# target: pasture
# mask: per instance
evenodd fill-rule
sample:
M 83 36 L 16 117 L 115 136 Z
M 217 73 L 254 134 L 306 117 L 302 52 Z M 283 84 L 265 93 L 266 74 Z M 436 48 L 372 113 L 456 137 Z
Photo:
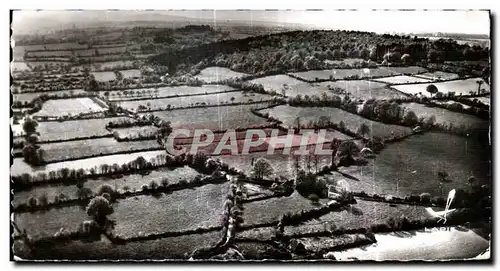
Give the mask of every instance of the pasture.
M 431 80 L 411 76 L 403 75 L 398 75 L 400 76 L 385 77 L 381 78 L 373 79 L 375 81 L 390 84 L 401 84 L 420 83 L 431 82 Z
M 149 98 L 160 98 L 180 96 L 193 95 L 197 95 L 210 94 L 220 92 L 225 92 L 234 91 L 235 89 L 225 85 L 204 85 L 199 87 L 193 86 L 183 86 L 167 87 L 147 88 L 126 90 L 116 91 L 111 91 L 101 92 L 101 94 L 107 97 L 110 101 L 122 101 L 138 99 Z
M 74 95 L 78 95 L 88 93 L 82 89 L 75 89 L 73 90 L 65 90 L 37 92 L 32 92 L 16 94 L 12 94 L 13 96 L 13 100 L 14 102 L 19 101 L 23 103 L 25 102 L 29 103 L 41 96 L 46 95 L 58 97 L 65 97 L 70 98 Z
M 275 92 L 279 94 L 284 94 L 289 97 L 293 97 L 299 95 L 321 95 L 324 91 L 318 89 L 314 87 L 310 84 L 296 79 L 286 75 L 274 75 L 272 76 L 268 76 L 255 79 L 248 81 L 251 83 L 257 84 L 261 84 L 267 92 Z
M 55 117 L 69 115 L 77 115 L 83 113 L 89 113 L 102 112 L 106 110 L 100 106 L 89 98 L 84 98 L 62 99 L 53 100 L 49 100 L 45 102 L 42 106 L 41 110 L 32 115 L 42 117 L 44 116 Z
M 140 191 L 143 184 L 148 185 L 153 181 L 160 185 L 163 179 L 167 179 L 169 184 L 175 184 L 182 180 L 189 181 L 193 180 L 197 175 L 201 175 L 197 171 L 187 166 L 182 167 L 172 168 L 163 168 L 149 172 L 146 174 L 135 174 L 127 175 L 117 178 L 102 177 L 95 179 L 89 179 L 84 182 L 84 187 L 91 189 L 95 193 L 97 193 L 100 186 L 107 184 L 119 191 L 124 192 L 126 187 L 131 191 Z M 47 195 L 48 202 L 53 202 L 56 195 L 60 195 L 62 193 L 70 199 L 74 199 L 78 198 L 78 188 L 74 185 L 59 185 L 55 186 L 36 186 L 29 190 L 15 192 L 12 203 L 15 207 L 21 204 L 26 203 L 31 196 L 38 198 L 43 195 Z
M 364 80 L 337 80 L 339 81 L 328 82 L 324 82 L 317 84 L 321 89 L 323 88 L 328 89 L 328 85 L 332 88 L 341 88 L 349 93 L 353 98 L 360 100 L 365 100 L 373 98 L 376 99 L 386 99 L 401 98 L 406 96 L 392 89 L 386 88 L 386 84 Z
M 433 83 L 437 88 L 440 93 L 446 94 L 449 92 L 453 92 L 457 95 L 470 95 L 472 91 L 472 93 L 477 94 L 478 90 L 478 85 L 477 81 L 483 81 L 483 84 L 481 86 L 481 93 L 490 93 L 490 86 L 484 82 L 484 80 L 476 78 L 471 78 L 469 79 L 448 81 L 444 82 Z M 431 83 L 423 83 L 421 84 L 417 84 L 397 85 L 392 87 L 404 93 L 412 95 L 420 94 L 431 98 L 431 94 L 426 91 L 427 86 Z
M 318 121 L 320 117 L 327 117 L 332 122 L 337 124 L 341 121 L 343 121 L 347 129 L 356 132 L 361 125 L 363 123 L 367 124 L 370 129 L 370 135 L 382 137 L 393 135 L 399 136 L 411 133 L 411 129 L 407 127 L 386 124 L 369 120 L 362 117 L 337 108 L 327 107 L 295 107 L 284 105 L 262 110 L 259 111 L 263 113 L 269 113 L 269 115 L 283 122 L 286 127 L 296 127 L 297 119 L 303 124 L 307 124 L 311 121 Z
M 222 106 L 218 107 L 193 108 L 165 111 L 159 111 L 153 112 L 153 115 L 157 116 L 165 120 L 170 121 L 173 128 L 184 128 L 188 129 L 203 128 L 215 130 L 222 130 L 248 127 L 266 125 L 270 124 L 267 119 L 257 116 L 249 111 L 253 108 L 257 108 L 265 106 L 264 104 L 252 104 L 250 105 Z
M 163 110 L 170 106 L 170 108 L 183 108 L 197 106 L 212 105 L 219 105 L 235 103 L 245 103 L 262 101 L 263 102 L 272 100 L 272 96 L 257 93 L 241 92 L 233 92 L 229 93 L 224 93 L 205 95 L 181 97 L 158 99 L 127 101 L 120 102 L 120 106 L 129 110 L 135 110 L 141 105 L 147 108 L 147 110 Z
M 435 72 L 430 72 L 419 74 L 415 77 L 418 77 L 434 81 L 447 80 L 454 80 L 459 78 L 459 76 L 457 74 L 445 72 L 443 71 L 433 71 Z
M 165 150 L 156 150 L 154 151 L 147 151 L 130 153 L 126 154 L 108 155 L 70 161 L 52 163 L 42 166 L 33 167 L 26 163 L 23 158 L 14 158 L 10 170 L 12 176 L 20 175 L 25 173 L 33 175 L 43 172 L 47 173 L 51 171 L 56 171 L 62 168 L 66 168 L 78 170 L 79 169 L 90 170 L 91 168 L 98 167 L 103 164 L 122 164 L 131 162 L 141 156 L 148 161 L 150 161 L 159 155 L 165 155 Z
M 413 194 L 429 193 L 436 197 L 445 197 L 451 189 L 467 189 L 469 185 L 467 181 L 470 176 L 475 176 L 481 183 L 488 183 L 489 159 L 487 153 L 487 146 L 484 146 L 475 139 L 456 136 L 440 133 L 433 133 L 429 132 L 422 135 L 415 135 L 401 142 L 393 143 L 380 152 L 375 159 L 369 160 L 369 164 L 365 166 L 354 166 L 338 169 L 344 175 L 333 172 L 326 176 L 327 181 L 332 184 L 336 181 L 343 179 L 348 182 L 351 191 L 391 195 L 403 197 Z M 438 177 L 438 171 L 448 172 L 449 176 L 446 181 L 440 181 Z
M 91 73 L 94 77 L 96 81 L 101 82 L 106 82 L 111 81 L 116 79 L 114 72 L 108 71 L 104 72 L 91 72 Z
M 200 227 L 212 227 L 222 225 L 223 206 L 225 199 L 229 192 L 229 184 L 208 184 L 192 189 L 186 189 L 175 191 L 170 194 L 157 197 L 147 195 L 127 198 L 119 201 L 114 206 L 115 212 L 109 217 L 117 222 L 113 231 L 117 235 L 123 237 L 129 237 L 173 231 L 178 231 L 193 230 Z
M 156 140 L 131 141 L 127 142 L 119 142 L 112 138 L 99 138 L 95 139 L 76 140 L 64 142 L 40 144 L 40 146 L 43 151 L 43 159 L 47 162 L 61 161 L 71 159 L 78 159 L 91 156 L 99 156 L 122 152 L 134 152 L 142 150 L 150 150 L 161 147 Z
M 100 136 L 109 135 L 110 133 L 105 127 L 110 121 L 118 121 L 128 119 L 127 117 L 114 117 L 112 118 L 93 119 L 81 120 L 69 120 L 61 122 L 57 121 L 51 121 L 39 122 L 37 130 L 40 133 L 39 140 L 43 142 L 45 141 L 66 140 L 96 136 Z
M 205 82 L 209 83 L 214 82 L 218 82 L 229 79 L 234 78 L 241 78 L 247 76 L 248 74 L 233 71 L 227 68 L 223 67 L 209 67 L 200 71 L 200 73 L 195 76 L 197 78 Z
M 415 112 L 418 117 L 428 118 L 434 115 L 436 119 L 435 123 L 449 126 L 451 125 L 454 127 L 462 127 L 483 130 L 488 130 L 489 126 L 489 122 L 472 115 L 465 114 L 459 113 L 436 107 L 429 107 L 425 105 L 417 103 L 407 103 L 402 105 L 408 110 Z
M 357 79 L 377 77 L 386 77 L 401 74 L 384 67 L 380 67 L 378 68 L 351 69 L 342 69 L 320 70 L 314 70 L 303 72 L 291 73 L 296 77 L 308 82 L 313 82 L 319 80 L 340 80 L 352 77 L 357 77 Z
M 388 67 L 386 68 L 394 72 L 405 75 L 413 75 L 427 72 L 427 69 L 417 66 L 408 66 L 404 67 Z

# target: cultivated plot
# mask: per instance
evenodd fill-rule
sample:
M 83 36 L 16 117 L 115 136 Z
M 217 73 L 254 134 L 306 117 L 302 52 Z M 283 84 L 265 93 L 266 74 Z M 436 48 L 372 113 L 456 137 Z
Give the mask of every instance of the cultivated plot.
M 384 67 L 380 67 L 378 68 L 350 69 L 343 69 L 321 70 L 313 70 L 304 72 L 292 73 L 295 77 L 300 78 L 305 81 L 312 82 L 320 80 L 340 80 L 348 78 L 355 77 L 358 79 L 365 78 L 380 77 L 384 77 L 396 75 L 401 74 Z
M 71 99 L 65 99 L 49 100 L 45 102 L 42 106 L 41 110 L 35 113 L 34 116 L 38 116 L 41 117 L 45 116 L 50 117 L 55 117 L 69 115 L 76 115 L 84 113 L 90 113 L 103 112 L 106 110 L 100 106 L 91 99 L 89 98 L 75 98 Z
M 457 95 L 463 95 L 478 94 L 479 86 L 478 82 L 482 82 L 480 86 L 481 93 L 490 93 L 490 86 L 481 79 L 475 78 L 471 78 L 469 79 L 449 81 L 443 82 L 433 83 L 437 88 L 440 93 L 446 94 L 453 91 Z M 392 87 L 404 93 L 412 95 L 420 94 L 431 98 L 431 93 L 426 91 L 427 87 L 432 84 L 421 83 L 423 84 L 418 84 L 396 85 Z
M 431 82 L 431 80 L 422 78 L 404 75 L 400 75 L 398 76 L 386 77 L 374 79 L 372 80 L 376 81 L 381 82 L 389 84 L 401 84 L 420 83 Z
M 234 91 L 235 89 L 225 85 L 204 85 L 199 87 L 195 86 L 183 86 L 169 87 L 147 88 L 135 89 L 116 91 L 111 91 L 101 92 L 101 94 L 111 101 L 122 101 L 138 99 L 174 97 L 177 96 L 202 95 L 206 95 L 219 92 L 225 92 Z
M 209 67 L 200 71 L 200 73 L 195 76 L 197 78 L 205 82 L 209 83 L 214 82 L 218 82 L 229 79 L 234 78 L 241 78 L 248 75 L 248 74 L 233 71 L 227 68 L 221 67 Z
M 344 90 L 356 99 L 364 100 L 373 98 L 376 99 L 386 99 L 401 98 L 406 96 L 399 92 L 386 88 L 386 84 L 364 80 L 337 80 L 339 81 L 327 82 L 323 82 L 318 84 L 320 88 L 340 88 Z

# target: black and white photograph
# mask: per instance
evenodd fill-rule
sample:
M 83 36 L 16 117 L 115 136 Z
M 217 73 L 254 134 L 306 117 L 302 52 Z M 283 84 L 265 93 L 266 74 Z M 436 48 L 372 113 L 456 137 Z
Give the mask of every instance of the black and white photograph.
M 492 12 L 488 10 L 437 10 L 342 10 L 332 9 L 233 9 L 51 10 L 19 9 L 10 11 L 10 183 L 10 260 L 16 262 L 101 261 L 140 262 L 350 262 L 491 262 L 493 185 L 492 114 Z

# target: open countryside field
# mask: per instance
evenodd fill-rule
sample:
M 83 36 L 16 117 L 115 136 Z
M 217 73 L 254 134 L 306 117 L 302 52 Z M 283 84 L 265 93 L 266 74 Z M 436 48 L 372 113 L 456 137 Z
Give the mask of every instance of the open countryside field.
M 96 81 L 103 82 L 107 82 L 112 80 L 116 80 L 116 77 L 114 72 L 110 71 L 105 71 L 107 72 L 91 72 L 91 74 L 95 76 Z M 139 70 L 135 69 L 130 69 L 132 70 L 122 70 L 118 71 L 123 75 L 123 78 L 138 78 L 141 76 L 141 72 Z
M 182 167 L 172 168 L 164 168 L 141 174 L 135 174 L 127 175 L 117 178 L 101 177 L 97 179 L 89 179 L 84 182 L 84 187 L 91 189 L 94 193 L 98 192 L 99 187 L 106 184 L 122 192 L 127 190 L 134 191 L 140 191 L 143 185 L 148 185 L 153 181 L 160 185 L 163 179 L 167 179 L 169 184 L 175 184 L 182 180 L 189 181 L 193 180 L 200 173 L 193 169 L 187 166 Z M 15 207 L 21 204 L 27 203 L 29 198 L 33 196 L 38 198 L 45 194 L 49 202 L 53 202 L 56 195 L 65 194 L 69 199 L 74 199 L 78 198 L 78 188 L 74 185 L 67 186 L 65 185 L 58 185 L 56 186 L 43 186 L 35 187 L 31 190 L 21 191 L 15 194 L 12 203 Z M 128 190 L 124 188 L 128 186 Z
M 364 78 L 380 77 L 384 77 L 396 75 L 399 75 L 400 73 L 391 70 L 385 67 L 381 67 L 377 68 L 353 69 L 343 69 L 321 70 L 316 70 L 308 71 L 304 72 L 292 73 L 292 75 L 301 79 L 305 81 L 312 82 L 319 80 L 340 80 L 355 76 L 359 79 Z
M 416 77 L 404 75 L 400 75 L 398 76 L 386 77 L 374 79 L 372 80 L 376 81 L 381 82 L 389 84 L 405 84 L 414 83 L 431 82 L 431 80 Z
M 444 109 L 436 107 L 429 107 L 421 104 L 415 103 L 408 103 L 403 105 L 404 107 L 415 112 L 418 117 L 422 117 L 427 118 L 431 116 L 436 116 L 436 123 L 447 125 L 451 125 L 455 127 L 459 127 L 463 126 L 468 128 L 484 130 L 489 130 L 489 121 L 481 119 L 475 116 L 454 112 Z
M 481 93 L 490 93 L 490 86 L 481 79 L 475 78 L 469 78 L 471 79 L 457 80 L 444 82 L 432 83 L 437 87 L 439 92 L 446 94 L 449 92 L 455 92 L 455 95 L 468 95 L 472 92 L 477 93 L 478 91 L 478 86 L 477 81 L 479 80 L 484 82 L 481 86 Z M 392 86 L 396 89 L 402 92 L 413 95 L 420 94 L 431 98 L 431 94 L 426 91 L 427 86 L 431 84 L 423 83 L 421 84 L 412 84 Z
M 466 189 L 470 185 L 466 182 L 470 176 L 474 176 L 483 183 L 488 183 L 489 162 L 486 155 L 488 147 L 480 144 L 473 138 L 467 138 L 439 133 L 425 133 L 427 134 L 412 136 L 404 141 L 391 144 L 365 166 L 339 168 L 339 172 L 350 175 L 346 176 L 333 172 L 331 176 L 325 175 L 329 183 L 334 183 L 339 180 L 344 179 L 349 185 L 351 191 L 391 195 L 403 197 L 413 194 L 429 193 L 436 197 L 445 197 L 451 189 Z M 439 182 L 438 171 L 443 171 L 449 174 L 449 181 Z
M 308 221 L 301 225 L 297 226 L 291 226 L 285 227 L 285 234 L 289 235 L 320 231 L 334 227 L 343 227 L 347 229 L 353 229 L 367 227 L 371 225 L 385 223 L 389 217 L 399 217 L 403 215 L 413 220 L 426 218 L 428 216 L 425 207 L 420 206 L 402 205 L 391 206 L 387 203 L 376 202 L 360 200 L 358 199 L 356 204 L 353 204 L 345 207 L 344 210 L 338 211 L 333 211 L 316 219 Z
M 213 82 L 218 82 L 232 78 L 240 78 L 248 75 L 247 74 L 233 71 L 227 68 L 221 67 L 209 67 L 204 69 L 198 74 L 195 77 L 203 81 L 208 83 Z
M 110 101 L 122 101 L 138 99 L 149 98 L 162 98 L 175 96 L 192 95 L 197 95 L 210 94 L 218 92 L 235 91 L 235 89 L 225 85 L 204 85 L 199 87 L 193 86 L 160 87 L 156 88 L 133 89 L 129 90 L 115 91 L 111 91 L 101 92 L 101 94 L 107 97 Z
M 197 108 L 165 111 L 157 111 L 152 114 L 170 122 L 173 128 L 184 128 L 188 129 L 203 128 L 217 130 L 235 129 L 239 127 L 248 127 L 266 125 L 271 124 L 265 119 L 255 115 L 249 111 L 253 108 L 258 108 L 264 106 L 263 104 L 241 105 L 215 107 Z
M 89 171 L 91 168 L 98 167 L 103 164 L 112 164 L 116 163 L 120 165 L 134 160 L 141 156 L 149 161 L 159 155 L 165 155 L 165 150 L 156 150 L 152 151 L 137 152 L 125 154 L 109 155 L 83 159 L 62 162 L 52 163 L 43 166 L 33 167 L 26 163 L 23 158 L 15 158 L 11 167 L 11 175 L 15 176 L 25 173 L 32 175 L 43 172 L 47 173 L 51 171 L 56 171 L 62 168 L 67 168 L 76 170 L 81 168 Z
M 13 100 L 14 102 L 19 101 L 23 103 L 27 102 L 28 103 L 32 102 L 34 100 L 43 95 L 46 95 L 60 97 L 66 97 L 70 98 L 74 95 L 78 95 L 88 93 L 82 89 L 75 89 L 73 90 L 61 90 L 57 91 L 41 92 L 29 93 L 13 94 Z
M 39 139 L 41 142 L 46 141 L 65 140 L 95 136 L 102 136 L 111 134 L 105 127 L 110 121 L 118 121 L 128 119 L 127 117 L 115 117 L 111 118 L 94 119 L 82 120 L 68 120 L 63 122 L 55 121 L 51 121 L 39 122 L 37 129 L 40 134 Z
M 400 98 L 405 97 L 405 95 L 396 91 L 386 88 L 386 84 L 364 80 L 339 80 L 332 82 L 322 82 L 318 84 L 320 88 L 324 88 L 328 89 L 328 85 L 332 88 L 341 88 L 349 93 L 353 98 L 360 100 L 366 100 L 371 98 L 378 99 L 387 99 Z
M 40 116 L 38 117 L 46 116 L 55 117 L 69 115 L 75 115 L 83 113 L 100 112 L 106 111 L 100 106 L 89 98 L 74 98 L 72 99 L 65 99 L 49 100 L 42 105 L 42 109 L 34 114 L 34 116 Z
M 430 72 L 419 74 L 416 77 L 422 78 L 435 81 L 442 80 L 454 80 L 459 78 L 459 76 L 457 74 L 440 71 L 433 71 L 435 72 Z
M 345 124 L 347 129 L 355 131 L 359 128 L 362 123 L 367 124 L 373 136 L 385 137 L 393 134 L 397 136 L 401 135 L 405 135 L 412 132 L 410 128 L 396 125 L 390 125 L 372 121 L 337 108 L 325 107 L 304 107 L 304 108 L 285 105 L 286 106 L 279 106 L 263 110 L 260 111 L 263 113 L 269 113 L 269 115 L 283 122 L 286 127 L 295 127 L 297 118 L 299 118 L 301 124 L 306 124 L 310 121 L 317 121 L 322 116 L 328 117 L 330 121 L 337 124 L 342 120 Z
M 110 217 L 117 222 L 113 233 L 123 237 L 133 237 L 138 235 L 155 233 L 191 230 L 201 227 L 212 227 L 222 225 L 223 206 L 225 198 L 229 191 L 229 184 L 221 184 L 217 185 L 209 184 L 193 189 L 186 189 L 172 192 L 171 194 L 164 195 L 157 198 L 150 196 L 140 196 L 136 198 L 129 198 L 119 201 L 115 206 L 115 213 Z
M 121 152 L 133 152 L 143 150 L 161 149 L 161 147 L 156 140 L 131 141 L 127 142 L 119 142 L 112 138 L 100 138 L 96 139 L 91 139 L 70 141 L 66 142 L 41 144 L 41 148 L 44 152 L 43 155 L 43 159 L 47 162 L 61 161 L 71 159 L 78 159 L 91 156 L 99 156 L 108 155 Z
M 120 102 L 120 106 L 129 110 L 136 110 L 140 105 L 145 106 L 149 110 L 160 110 L 169 108 L 181 108 L 205 105 L 218 105 L 236 103 L 245 103 L 262 101 L 263 102 L 272 100 L 272 96 L 257 93 L 239 92 L 232 92 L 230 93 L 224 93 L 205 95 L 182 97 L 158 99 L 131 101 L 126 101 Z

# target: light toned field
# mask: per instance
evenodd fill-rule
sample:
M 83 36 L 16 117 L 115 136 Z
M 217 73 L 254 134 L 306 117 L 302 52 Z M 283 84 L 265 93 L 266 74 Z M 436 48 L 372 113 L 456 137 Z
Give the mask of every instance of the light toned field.
M 331 64 L 338 64 L 336 65 L 342 64 L 346 64 L 351 65 L 365 61 L 364 59 L 360 58 L 345 58 L 347 59 L 337 60 L 327 60 L 329 59 L 324 60 L 324 63 Z
M 436 123 L 449 125 L 453 125 L 454 127 L 458 127 L 462 126 L 477 129 L 487 130 L 489 126 L 489 122 L 472 115 L 459 113 L 436 107 L 428 107 L 422 104 L 416 103 L 408 103 L 403 105 L 404 107 L 415 112 L 418 117 L 428 118 L 433 115 L 434 115 L 436 119 Z
M 111 121 L 118 121 L 124 119 L 130 119 L 127 117 L 117 117 L 115 118 L 92 119 L 84 120 L 70 120 L 62 122 L 51 121 L 45 122 L 40 122 L 36 130 L 40 133 L 39 140 L 44 141 L 65 140 L 84 137 L 108 135 L 110 132 L 104 128 Z
M 449 92 L 455 92 L 455 95 L 469 95 L 471 90 L 476 94 L 478 90 L 478 84 L 475 82 L 478 80 L 484 81 L 482 79 L 474 78 L 470 78 L 470 79 L 449 81 L 443 82 L 433 83 L 438 89 L 439 92 L 446 94 Z M 425 96 L 430 97 L 431 95 L 425 90 L 429 84 L 424 83 L 422 84 L 416 84 L 400 85 L 392 86 L 396 89 L 405 93 L 410 94 L 416 94 L 420 93 Z M 481 85 L 481 89 L 490 92 L 490 86 L 485 83 Z
M 404 141 L 391 144 L 380 152 L 375 159 L 369 160 L 369 164 L 365 166 L 340 167 L 339 171 L 355 178 L 333 172 L 325 177 L 330 184 L 342 179 L 348 183 L 351 191 L 391 195 L 403 197 L 413 194 L 429 193 L 433 196 L 446 198 L 449 190 L 459 188 L 468 189 L 469 185 L 467 181 L 470 176 L 474 176 L 483 183 L 490 183 L 492 178 L 488 176 L 489 161 L 488 156 L 488 147 L 478 143 L 476 139 L 462 137 L 440 133 L 425 133 L 425 134 L 412 136 Z M 447 172 L 451 181 L 447 182 L 440 182 L 438 176 L 439 171 Z
M 321 70 L 315 70 L 303 72 L 293 73 L 293 75 L 303 79 L 307 81 L 315 81 L 316 79 L 323 80 L 327 80 L 331 79 L 336 80 L 341 80 L 347 78 L 345 77 L 357 76 L 361 79 L 362 78 L 366 78 L 377 77 L 398 75 L 399 73 L 391 70 L 385 67 L 378 67 L 380 68 L 375 68 L 367 69 L 369 68 L 361 69 L 343 69 Z
M 384 233 L 374 235 L 378 243 L 362 247 L 332 253 L 337 260 L 346 261 L 355 258 L 361 261 L 416 261 L 457 260 L 470 259 L 477 256 L 490 247 L 490 242 L 475 233 L 471 230 L 460 227 L 455 227 L 451 228 L 437 228 L 425 229 L 417 231 Z
M 114 207 L 115 211 L 109 218 L 116 221 L 114 232 L 116 235 L 124 237 L 131 237 L 143 234 L 159 233 L 173 231 L 193 230 L 199 227 L 210 227 L 222 225 L 223 205 L 226 197 L 229 193 L 229 183 L 223 184 L 210 184 L 192 189 L 186 189 L 175 191 L 170 194 L 161 196 L 159 198 L 147 195 L 120 200 Z
M 140 70 L 136 69 L 132 69 L 128 70 L 122 70 L 120 71 L 122 74 L 124 78 L 139 78 L 141 77 L 141 73 Z
M 101 112 L 106 110 L 100 106 L 89 98 L 84 98 L 62 99 L 53 100 L 49 100 L 45 102 L 42 106 L 41 110 L 35 113 L 34 116 L 55 116 L 53 117 L 68 115 L 77 115 L 82 113 Z
M 98 191 L 99 187 L 105 184 L 108 184 L 117 189 L 124 191 L 123 187 L 128 186 L 131 192 L 135 190 L 140 191 L 143 184 L 149 185 L 153 181 L 160 185 L 163 178 L 168 179 L 169 184 L 175 184 L 182 180 L 190 181 L 201 174 L 186 165 L 185 167 L 171 168 L 166 168 L 153 171 L 146 175 L 138 174 L 126 175 L 120 178 L 114 179 L 106 178 L 90 179 L 85 181 L 84 187 L 91 189 L 95 193 Z M 29 190 L 22 191 L 14 193 L 12 204 L 17 207 L 20 204 L 26 203 L 31 196 L 37 197 L 37 198 L 46 193 L 49 202 L 54 201 L 54 197 L 62 193 L 71 199 L 77 198 L 78 188 L 74 185 L 59 185 L 57 186 L 36 186 Z
M 371 98 L 380 99 L 385 99 L 398 98 L 405 97 L 405 95 L 393 90 L 385 88 L 386 84 L 364 80 L 338 80 L 340 81 L 328 82 L 322 82 L 318 84 L 319 88 L 328 90 L 328 86 L 341 88 L 345 90 L 352 95 L 355 99 L 366 100 Z
M 442 80 L 451 80 L 458 79 L 459 77 L 457 74 L 440 71 L 435 71 L 433 72 L 429 72 L 421 74 L 418 75 L 418 77 L 427 79 L 435 81 Z
M 286 88 L 286 96 L 295 96 L 299 94 L 304 95 L 310 95 L 315 94 L 319 95 L 323 92 L 315 89 L 312 85 L 293 78 L 289 76 L 285 75 L 275 75 L 254 79 L 248 82 L 256 84 L 262 84 L 265 90 L 269 92 L 272 91 L 282 94 L 282 90 Z
M 485 97 L 469 98 L 469 100 L 473 100 L 476 99 L 480 102 L 486 105 L 490 106 L 491 102 L 491 96 L 487 96 Z
M 373 79 L 375 81 L 381 82 L 389 84 L 405 84 L 414 83 L 427 82 L 431 82 L 431 80 L 416 77 L 404 75 L 389 77 L 388 77 Z
M 242 103 L 262 101 L 268 101 L 272 99 L 272 96 L 257 93 L 237 92 L 233 92 L 229 93 L 224 93 L 204 95 L 183 97 L 144 100 L 132 101 L 126 101 L 120 102 L 120 107 L 135 111 L 139 105 L 146 106 L 150 110 L 166 109 L 169 104 L 172 108 L 196 106 L 201 105 L 216 105 L 236 103 Z
M 43 95 L 55 96 L 60 97 L 66 97 L 71 98 L 71 96 L 76 95 L 87 93 L 87 92 L 82 89 L 75 89 L 73 90 L 67 90 L 51 91 L 47 92 L 29 93 L 13 94 L 13 101 L 28 102 L 30 102 Z
M 44 152 L 43 157 L 44 161 L 48 162 L 55 161 L 60 161 L 68 159 L 76 159 L 96 155 L 108 155 L 119 152 L 133 152 L 143 150 L 150 150 L 154 148 L 160 148 L 160 146 L 156 140 L 133 141 L 125 142 L 119 142 L 112 138 L 100 138 L 96 139 L 77 140 L 65 142 L 41 144 L 40 147 Z
M 11 167 L 11 175 L 15 176 L 27 173 L 31 175 L 43 172 L 47 173 L 51 171 L 56 171 L 62 168 L 67 168 L 76 170 L 81 168 L 87 170 L 88 170 L 94 167 L 98 167 L 103 164 L 111 165 L 115 163 L 120 165 L 132 161 L 141 156 L 148 161 L 160 154 L 164 155 L 166 150 L 158 150 L 156 151 L 148 151 L 131 153 L 127 154 L 111 155 L 97 157 L 64 162 L 52 163 L 38 167 L 33 167 L 25 163 L 23 158 L 15 158 Z
M 120 100 L 124 101 L 132 99 L 141 98 L 162 98 L 167 97 L 187 95 L 202 94 L 210 94 L 216 92 L 221 92 L 233 90 L 235 89 L 225 85 L 204 85 L 199 87 L 191 86 L 162 87 L 156 88 L 133 89 L 129 90 L 113 91 L 109 91 L 108 99 L 111 101 L 116 101 Z M 104 95 L 105 91 L 99 94 Z
M 141 137 L 153 135 L 151 136 L 154 136 L 158 130 L 159 129 L 153 126 L 138 126 L 140 127 L 119 128 L 115 128 L 112 130 L 113 134 L 117 133 L 118 137 L 123 139 L 128 138 L 135 138 L 141 136 Z
M 111 81 L 116 79 L 114 72 L 109 71 L 107 72 L 91 72 L 92 75 L 94 75 L 96 81 L 103 82 Z
M 188 129 L 203 128 L 215 130 L 235 129 L 239 127 L 249 127 L 270 124 L 266 119 L 254 115 L 250 110 L 252 108 L 257 108 L 265 106 L 265 104 L 252 104 L 250 105 L 244 105 L 226 106 L 201 108 L 183 109 L 167 111 L 159 111 L 153 112 L 153 115 L 157 116 L 165 120 L 170 121 L 173 128 L 184 128 Z
M 390 70 L 397 73 L 402 74 L 410 74 L 412 75 L 427 72 L 427 69 L 417 66 L 410 66 L 406 67 L 386 67 Z
M 359 116 L 337 108 L 325 107 L 294 107 L 286 105 L 266 109 L 261 111 L 263 113 L 267 112 L 269 115 L 282 121 L 286 127 L 296 127 L 296 119 L 299 118 L 301 123 L 307 123 L 310 121 L 318 121 L 320 117 L 324 116 L 329 118 L 331 122 L 338 124 L 342 120 L 345 124 L 347 129 L 353 131 L 357 131 L 361 124 L 363 123 L 367 124 L 370 129 L 370 135 L 382 137 L 392 135 L 405 135 L 412 132 L 410 128 L 396 125 L 389 125 L 369 120 Z
M 224 80 L 226 80 L 232 78 L 240 78 L 248 75 L 247 74 L 233 71 L 227 68 L 221 67 L 209 67 L 204 69 L 197 75 L 195 77 L 208 83 L 213 82 L 218 82 Z

